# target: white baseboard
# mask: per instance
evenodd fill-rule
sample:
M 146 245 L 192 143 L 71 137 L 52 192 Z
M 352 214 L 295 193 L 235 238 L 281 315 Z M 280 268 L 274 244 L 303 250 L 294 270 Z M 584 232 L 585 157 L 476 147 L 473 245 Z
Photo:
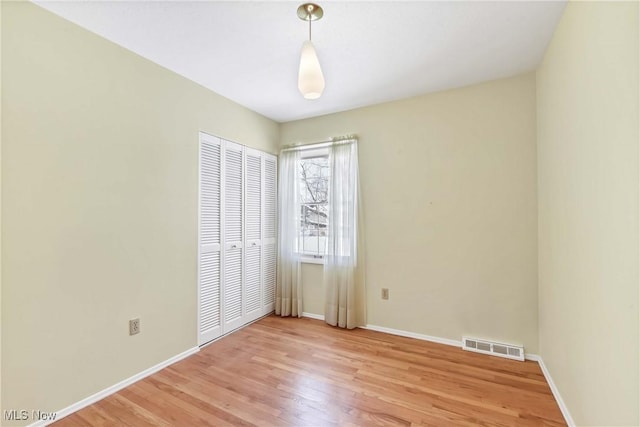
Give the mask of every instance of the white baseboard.
M 368 324 L 360 328 L 381 332 L 382 332 L 394 335 L 406 337 L 438 343 L 457 347 L 462 348 L 462 342 L 460 341 L 432 336 L 418 333 L 394 329 L 375 325 Z
M 546 367 L 542 358 L 538 356 L 538 362 L 546 380 L 550 387 L 553 395 L 557 403 L 566 422 L 569 427 L 575 427 L 576 425 L 571 416 L 568 408 L 564 402 L 562 398 L 558 389 L 553 381 L 550 373 Z
M 55 420 L 45 421 L 38 421 L 29 425 L 29 427 L 38 427 L 45 426 L 59 420 L 116 392 L 146 377 L 195 353 L 201 349 L 197 346 L 187 350 L 143 371 L 136 374 L 109 387 L 56 412 L 56 416 Z
M 304 317 L 319 320 L 323 320 L 324 322 L 325 318 L 324 315 L 317 314 L 305 312 L 303 312 L 302 315 L 302 317 Z

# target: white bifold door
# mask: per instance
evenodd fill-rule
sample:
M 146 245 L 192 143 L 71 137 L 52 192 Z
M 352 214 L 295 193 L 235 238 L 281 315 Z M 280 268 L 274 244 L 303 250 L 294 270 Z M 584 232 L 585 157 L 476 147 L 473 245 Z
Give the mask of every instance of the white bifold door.
M 203 344 L 273 311 L 275 298 L 276 247 L 276 206 L 277 160 L 275 156 L 202 133 L 200 139 L 199 256 L 198 271 L 198 330 L 199 344 Z
M 262 232 L 263 198 L 263 177 L 262 156 L 259 151 L 246 148 L 245 153 L 246 180 L 245 185 L 245 296 L 246 317 L 248 321 L 254 320 L 262 315 L 263 311 L 261 302 L 263 274 L 262 267 Z
M 263 284 L 262 305 L 264 313 L 269 313 L 275 310 L 276 272 L 276 260 L 277 248 L 276 244 L 277 230 L 277 157 L 266 153 L 263 157 L 263 171 L 264 175 L 263 186 L 263 238 L 262 242 L 263 274 Z
M 221 335 L 222 331 L 221 320 L 221 288 L 222 270 L 221 237 L 222 233 L 221 226 L 222 214 L 221 210 L 222 192 L 222 176 L 221 172 L 222 156 L 222 145 L 220 139 L 204 134 L 200 134 L 200 181 L 199 204 L 199 240 L 198 263 L 198 335 L 200 343 L 207 342 Z

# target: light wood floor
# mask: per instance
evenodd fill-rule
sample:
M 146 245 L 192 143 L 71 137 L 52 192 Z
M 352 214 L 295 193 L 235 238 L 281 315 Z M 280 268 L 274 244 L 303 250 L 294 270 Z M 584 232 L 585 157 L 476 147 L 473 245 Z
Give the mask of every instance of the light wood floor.
M 360 329 L 350 331 L 333 328 L 318 320 L 271 317 L 261 320 L 204 348 L 198 353 L 59 421 L 55 426 L 179 426 L 222 425 L 305 426 L 346 425 L 426 425 L 557 426 L 566 424 L 537 363 L 515 361 L 471 353 L 452 347 Z

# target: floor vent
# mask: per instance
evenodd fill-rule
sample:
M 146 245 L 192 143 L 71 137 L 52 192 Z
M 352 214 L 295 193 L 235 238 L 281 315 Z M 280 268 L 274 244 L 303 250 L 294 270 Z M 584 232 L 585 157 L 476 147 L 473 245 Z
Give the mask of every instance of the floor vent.
M 477 339 L 475 338 L 463 337 L 463 350 L 465 350 L 497 356 L 522 361 L 524 361 L 524 347 L 507 344 L 499 343 Z

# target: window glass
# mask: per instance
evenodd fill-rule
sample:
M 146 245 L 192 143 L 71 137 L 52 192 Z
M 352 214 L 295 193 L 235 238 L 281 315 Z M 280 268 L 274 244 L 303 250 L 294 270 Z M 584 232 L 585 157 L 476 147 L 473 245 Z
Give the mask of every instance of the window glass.
M 321 257 L 325 254 L 328 219 L 328 196 L 329 168 L 327 155 L 300 159 L 299 169 L 300 189 L 300 233 L 298 247 L 299 252 L 305 255 L 313 257 Z

